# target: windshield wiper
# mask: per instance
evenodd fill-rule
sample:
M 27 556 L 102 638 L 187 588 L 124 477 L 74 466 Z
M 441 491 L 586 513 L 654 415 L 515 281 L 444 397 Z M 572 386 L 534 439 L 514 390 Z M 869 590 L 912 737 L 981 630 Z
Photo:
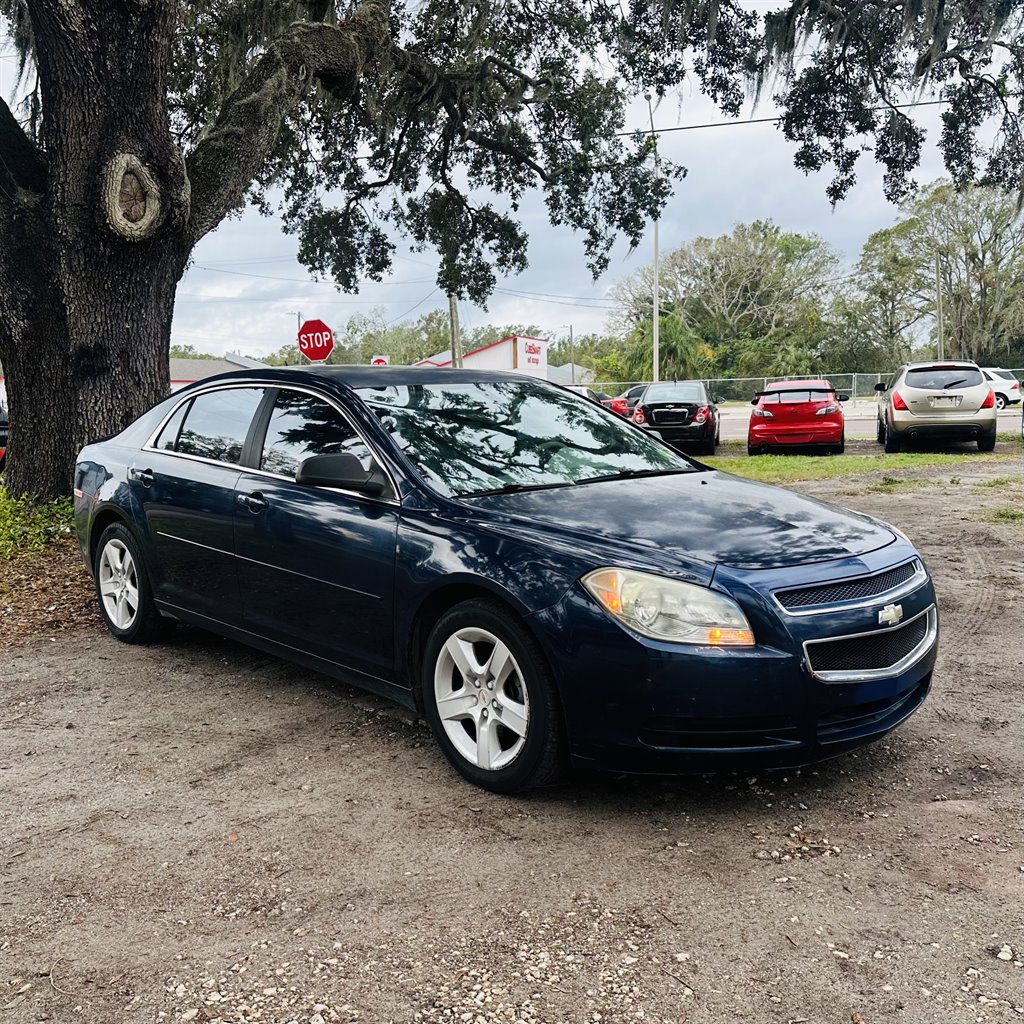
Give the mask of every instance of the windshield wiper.
M 666 468 L 664 469 L 650 469 L 644 470 L 626 469 L 613 473 L 577 480 L 575 484 L 579 485 L 607 481 L 674 474 L 679 473 L 692 473 L 698 469 Z
M 558 482 L 534 483 L 510 483 L 500 487 L 482 490 L 455 492 L 454 497 L 478 497 L 500 495 L 570 486 L 573 481 L 556 481 Z

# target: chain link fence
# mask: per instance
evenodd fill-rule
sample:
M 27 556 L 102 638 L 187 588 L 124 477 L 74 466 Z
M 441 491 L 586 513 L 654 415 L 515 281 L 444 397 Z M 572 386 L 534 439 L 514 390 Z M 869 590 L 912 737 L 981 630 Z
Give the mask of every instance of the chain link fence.
M 766 389 L 770 383 L 817 379 L 826 379 L 832 383 L 840 394 L 844 394 L 856 399 L 872 399 L 876 398 L 875 385 L 881 382 L 890 382 L 893 374 L 877 373 L 842 373 L 822 375 L 773 376 L 738 378 L 713 378 L 704 380 L 708 392 L 716 402 L 739 402 L 748 403 L 759 392 Z M 593 389 L 611 395 L 620 395 L 633 386 L 648 383 L 641 381 L 598 381 L 588 384 Z M 1010 370 L 1020 381 L 1024 382 L 1024 367 Z

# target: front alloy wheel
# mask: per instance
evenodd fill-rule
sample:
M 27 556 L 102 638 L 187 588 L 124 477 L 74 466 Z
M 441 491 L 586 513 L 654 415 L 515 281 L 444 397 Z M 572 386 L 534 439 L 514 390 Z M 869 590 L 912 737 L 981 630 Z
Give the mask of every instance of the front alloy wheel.
M 479 769 L 497 771 L 511 764 L 522 751 L 528 733 L 530 711 L 528 694 L 522 682 L 522 671 L 508 647 L 497 637 L 483 629 L 468 627 L 453 633 L 445 643 L 436 662 L 434 678 L 434 699 L 445 732 L 460 755 Z
M 533 637 L 505 607 L 486 600 L 469 600 L 449 610 L 432 630 L 425 653 L 422 686 L 423 705 L 434 735 L 449 761 L 465 778 L 488 790 L 505 794 L 541 785 L 553 779 L 559 766 L 562 743 L 561 715 L 554 684 L 544 658 Z

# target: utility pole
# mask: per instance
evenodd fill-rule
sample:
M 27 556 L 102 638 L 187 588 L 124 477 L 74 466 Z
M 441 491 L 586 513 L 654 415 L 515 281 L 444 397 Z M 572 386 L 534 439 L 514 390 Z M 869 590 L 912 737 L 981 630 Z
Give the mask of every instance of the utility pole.
M 936 313 L 937 322 L 938 360 L 944 359 L 944 326 L 942 300 L 942 294 L 940 272 L 940 262 L 939 253 L 936 251 L 935 258 Z
M 463 362 L 457 302 L 455 294 L 448 294 L 449 306 L 451 353 L 451 368 L 462 368 Z
M 659 217 L 655 216 L 653 227 L 654 256 L 653 265 L 653 307 L 652 340 L 653 382 L 658 382 L 660 378 L 660 284 L 659 261 Z M 646 93 L 645 97 L 648 104 L 652 138 L 655 144 L 654 157 L 656 173 L 660 178 L 660 167 L 655 130 L 653 120 L 653 110 L 651 104 L 651 93 Z

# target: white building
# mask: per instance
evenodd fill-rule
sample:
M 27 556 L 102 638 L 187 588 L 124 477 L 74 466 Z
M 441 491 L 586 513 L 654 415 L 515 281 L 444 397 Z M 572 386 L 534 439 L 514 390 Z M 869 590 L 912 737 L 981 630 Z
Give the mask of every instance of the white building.
M 463 367 L 473 369 L 508 370 L 543 379 L 548 379 L 548 354 L 549 340 L 526 336 L 512 335 L 463 354 Z M 419 366 L 450 367 L 452 362 L 450 349 L 415 363 Z

